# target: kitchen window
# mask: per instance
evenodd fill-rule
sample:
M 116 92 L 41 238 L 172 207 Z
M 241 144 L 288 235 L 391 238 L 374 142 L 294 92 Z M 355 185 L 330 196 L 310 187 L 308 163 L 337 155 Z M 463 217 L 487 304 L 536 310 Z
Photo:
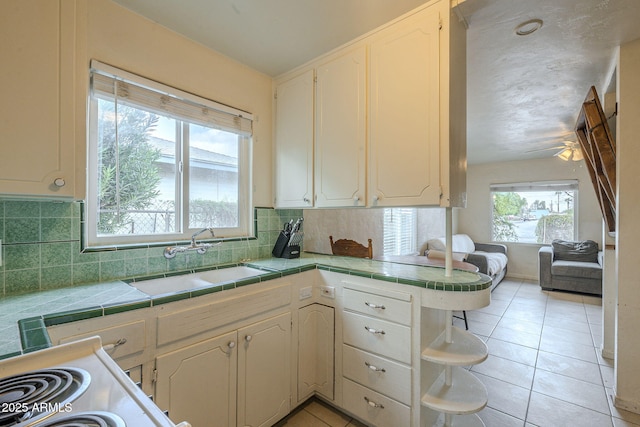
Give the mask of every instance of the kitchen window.
M 87 245 L 92 246 L 149 242 L 172 242 L 189 239 L 194 232 L 206 227 L 213 227 L 217 238 L 249 236 L 252 232 L 252 213 L 250 196 L 251 180 L 250 172 L 252 121 L 250 114 L 175 89 L 92 60 L 91 71 L 90 119 L 87 218 Z
M 492 211 L 492 221 L 491 225 L 492 241 L 501 242 L 508 242 L 550 244 L 554 239 L 571 240 L 576 240 L 578 233 L 577 227 L 578 221 L 578 180 L 567 180 L 565 181 L 556 181 L 498 184 L 493 184 L 490 188 Z

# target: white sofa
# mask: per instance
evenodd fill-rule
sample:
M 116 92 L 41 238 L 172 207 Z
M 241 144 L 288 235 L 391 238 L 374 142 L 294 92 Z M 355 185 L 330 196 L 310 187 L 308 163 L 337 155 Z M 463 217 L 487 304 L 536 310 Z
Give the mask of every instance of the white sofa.
M 507 248 L 505 245 L 492 243 L 475 243 L 467 234 L 457 234 L 452 236 L 452 247 L 453 257 L 455 260 L 464 261 L 477 266 L 480 272 L 489 276 L 492 278 L 492 290 L 502 281 L 506 274 L 508 261 L 507 254 Z M 428 248 L 425 252 L 426 257 L 441 258 L 446 250 L 445 237 L 432 239 L 427 242 Z

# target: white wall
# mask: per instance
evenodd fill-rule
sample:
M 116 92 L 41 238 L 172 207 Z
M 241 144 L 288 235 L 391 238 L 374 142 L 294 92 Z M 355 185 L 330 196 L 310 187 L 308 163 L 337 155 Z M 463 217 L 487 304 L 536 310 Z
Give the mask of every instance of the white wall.
M 617 71 L 618 115 L 617 130 L 617 191 L 616 242 L 618 301 L 617 305 L 615 379 L 615 400 L 617 406 L 640 413 L 640 365 L 637 358 L 640 353 L 640 340 L 638 340 L 638 328 L 640 324 L 640 276 L 638 272 L 638 243 L 640 239 L 640 227 L 638 223 L 640 216 L 640 175 L 637 162 L 640 158 L 640 143 L 637 130 L 640 113 L 640 39 L 620 47 Z
M 304 210 L 304 251 L 331 254 L 331 249 L 329 239 L 330 234 L 336 239 L 350 239 L 366 245 L 368 238 L 372 239 L 374 257 L 382 255 L 383 241 L 383 208 L 368 209 L 352 209 L 312 209 Z M 417 239 L 417 248 L 421 254 L 426 247 L 426 241 L 432 238 L 444 236 L 445 230 L 445 208 L 418 208 Z
M 502 183 L 572 179 L 579 179 L 578 207 L 579 222 L 578 227 L 578 238 L 595 240 L 601 247 L 602 235 L 602 221 L 601 212 L 586 168 L 583 161 L 575 162 L 566 162 L 558 158 L 470 165 L 467 171 L 467 207 L 458 210 L 457 232 L 468 234 L 476 242 L 490 242 L 491 219 L 490 184 Z M 533 280 L 538 279 L 537 254 L 540 244 L 520 244 L 508 243 L 508 276 Z
M 254 191 L 253 206 L 272 206 L 272 162 L 271 158 L 272 112 L 272 79 L 267 76 L 192 41 L 120 6 L 109 0 L 79 0 L 78 27 L 80 45 L 78 51 L 80 66 L 78 70 L 79 91 L 85 91 L 88 86 L 88 68 L 90 59 L 96 59 L 102 62 L 185 91 L 252 113 L 254 117 L 254 154 L 253 173 Z M 79 156 L 83 155 L 84 147 L 79 147 Z

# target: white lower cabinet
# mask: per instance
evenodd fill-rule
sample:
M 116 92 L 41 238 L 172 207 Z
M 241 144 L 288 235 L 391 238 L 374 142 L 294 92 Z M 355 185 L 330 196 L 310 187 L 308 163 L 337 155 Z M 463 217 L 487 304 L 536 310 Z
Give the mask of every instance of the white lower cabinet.
M 290 378 L 291 330 L 291 315 L 289 312 L 238 330 L 239 347 L 238 352 L 238 426 L 249 426 L 253 427 L 270 426 L 290 412 L 291 406 Z
M 156 372 L 155 399 L 159 407 L 169 411 L 170 418 L 189 421 L 193 427 L 270 426 L 290 412 L 290 369 L 291 313 L 285 313 L 225 334 L 166 354 L 156 358 Z
M 334 308 L 318 303 L 302 307 L 298 311 L 298 377 L 297 381 L 298 387 L 298 403 L 317 393 L 330 400 L 334 399 Z
M 172 420 L 187 420 L 194 427 L 236 427 L 237 355 L 237 332 L 233 331 L 215 338 L 204 341 L 170 353 L 157 357 L 156 366 L 155 402 L 162 410 L 167 410 Z

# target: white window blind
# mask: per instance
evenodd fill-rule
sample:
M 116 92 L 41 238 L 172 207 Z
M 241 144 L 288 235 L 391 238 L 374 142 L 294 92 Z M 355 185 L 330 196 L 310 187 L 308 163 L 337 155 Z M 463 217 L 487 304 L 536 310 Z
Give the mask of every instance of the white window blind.
M 135 107 L 141 107 L 159 114 L 226 131 L 234 132 L 244 136 L 252 136 L 252 114 L 229 107 L 127 72 L 92 59 L 91 66 L 91 83 L 92 95 L 99 98 L 116 99 L 120 103 Z
M 417 228 L 417 210 L 414 208 L 390 208 L 384 209 L 383 230 L 383 255 L 408 255 L 416 252 Z
M 515 183 L 493 184 L 490 185 L 490 192 L 536 192 L 543 191 L 547 192 L 560 191 L 571 191 L 578 190 L 578 180 L 563 180 L 561 181 L 550 181 L 528 182 Z

